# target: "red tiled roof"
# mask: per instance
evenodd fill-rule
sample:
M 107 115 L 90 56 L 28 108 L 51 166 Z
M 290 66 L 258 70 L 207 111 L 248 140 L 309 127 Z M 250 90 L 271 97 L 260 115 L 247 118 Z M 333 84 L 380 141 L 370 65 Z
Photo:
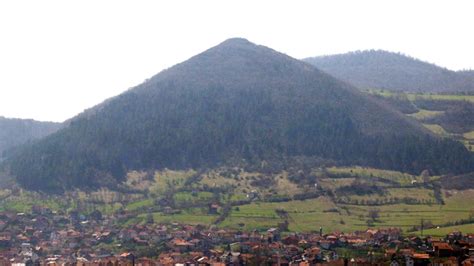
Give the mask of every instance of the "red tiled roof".
M 418 253 L 414 253 L 416 254 L 413 254 L 413 258 L 416 259 L 428 259 L 430 258 L 429 254 Z
M 448 243 L 442 242 L 436 242 L 432 244 L 435 249 L 444 250 L 448 250 L 453 251 L 453 249 Z

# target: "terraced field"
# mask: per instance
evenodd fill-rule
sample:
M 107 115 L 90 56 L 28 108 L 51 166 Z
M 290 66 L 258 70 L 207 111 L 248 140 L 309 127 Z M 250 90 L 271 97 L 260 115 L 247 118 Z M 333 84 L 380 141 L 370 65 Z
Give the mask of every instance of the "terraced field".
M 380 216 L 369 226 L 374 228 L 391 227 L 401 227 L 405 232 L 420 224 L 422 220 L 431 222 L 434 224 L 443 224 L 455 220 L 459 220 L 468 218 L 472 211 L 471 207 L 455 204 L 457 203 L 448 200 L 446 205 L 416 205 L 398 204 L 377 206 L 339 205 L 326 198 L 318 198 L 318 199 L 302 201 L 294 201 L 286 203 L 258 203 L 240 206 L 238 210 L 232 210 L 231 214 L 220 226 L 224 227 L 243 228 L 247 230 L 260 229 L 275 227 L 285 220 L 278 216 L 275 210 L 282 209 L 288 212 L 289 229 L 292 231 L 302 232 L 315 231 L 319 230 L 320 225 L 324 230 L 331 231 L 348 231 L 363 230 L 368 227 L 369 211 L 374 209 L 379 210 Z

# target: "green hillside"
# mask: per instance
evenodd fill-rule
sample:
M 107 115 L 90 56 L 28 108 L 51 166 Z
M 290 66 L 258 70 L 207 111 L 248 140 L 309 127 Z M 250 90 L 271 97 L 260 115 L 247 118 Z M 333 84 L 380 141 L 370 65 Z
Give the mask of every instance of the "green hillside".
M 417 92 L 470 92 L 474 91 L 474 76 L 471 71 L 454 71 L 425 62 L 399 53 L 395 53 L 379 50 L 370 50 L 366 51 L 360 51 L 343 54 L 314 57 L 303 60 L 334 76 L 335 77 L 350 83 L 362 89 L 384 89 L 392 91 Z
M 81 115 L 71 120 L 65 129 L 40 141 L 19 150 L 4 166 L 25 188 L 60 191 L 74 187 L 116 187 L 125 177 L 125 173 L 131 170 L 162 169 L 212 168 L 221 165 L 260 165 L 267 162 L 275 171 L 289 167 L 296 161 L 309 160 L 313 165 L 327 161 L 349 164 L 357 164 L 404 171 L 417 174 L 426 169 L 434 173 L 461 173 L 473 170 L 474 166 L 471 154 L 459 143 L 435 137 L 428 130 L 379 101 L 305 63 L 265 47 L 256 45 L 242 39 L 230 39 L 184 62 L 164 71 L 125 93 L 106 102 L 86 115 Z

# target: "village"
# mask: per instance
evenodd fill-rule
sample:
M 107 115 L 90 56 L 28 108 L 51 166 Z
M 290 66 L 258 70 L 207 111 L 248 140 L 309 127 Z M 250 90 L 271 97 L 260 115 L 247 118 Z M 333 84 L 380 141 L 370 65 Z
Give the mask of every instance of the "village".
M 0 212 L 0 265 L 192 265 L 355 265 L 471 265 L 474 261 L 474 234 L 464 235 L 460 232 L 454 232 L 442 238 L 407 236 L 398 228 L 372 229 L 350 233 L 334 232 L 325 232 L 323 228 L 315 227 L 314 233 L 302 233 L 288 232 L 285 222 L 274 228 L 250 232 L 200 225 L 187 225 L 175 223 L 159 224 L 149 221 L 144 224 L 121 225 L 115 221 L 121 217 L 113 216 L 104 216 L 99 212 L 93 212 L 87 217 L 76 212 L 65 213 L 52 211 L 35 205 L 30 213 Z M 122 213 L 124 217 L 130 214 Z

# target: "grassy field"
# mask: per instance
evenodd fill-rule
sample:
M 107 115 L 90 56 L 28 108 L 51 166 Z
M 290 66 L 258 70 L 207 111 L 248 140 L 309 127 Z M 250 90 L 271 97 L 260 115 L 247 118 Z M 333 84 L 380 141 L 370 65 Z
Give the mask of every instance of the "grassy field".
M 176 202 L 188 202 L 196 204 L 197 203 L 203 203 L 211 201 L 214 196 L 211 192 L 199 192 L 195 193 L 187 192 L 179 192 L 175 194 L 174 193 L 173 197 Z
M 474 190 L 456 191 L 442 191 L 445 205 L 435 205 L 434 191 L 428 186 L 413 186 L 412 181 L 422 184 L 424 179 L 419 176 L 393 171 L 359 167 L 332 167 L 324 170 L 318 169 L 313 171 L 321 188 L 326 192 L 322 196 L 313 199 L 282 202 L 271 202 L 259 201 L 232 207 L 228 217 L 218 226 L 223 228 L 227 227 L 248 230 L 265 230 L 287 220 L 289 224 L 289 231 L 302 232 L 318 231 L 321 226 L 325 232 L 364 230 L 370 227 L 380 228 L 387 227 L 400 227 L 406 232 L 424 221 L 439 226 L 471 217 L 474 213 Z M 127 181 L 132 188 L 136 184 L 138 191 L 142 185 L 139 181 L 146 178 L 150 193 L 123 195 L 104 189 L 93 192 L 72 192 L 63 199 L 41 196 L 31 192 L 12 193 L 8 191 L 0 191 L 0 195 L 4 197 L 0 204 L 0 210 L 9 210 L 17 212 L 30 212 L 32 206 L 36 204 L 55 210 L 67 210 L 79 209 L 88 214 L 96 208 L 105 214 L 112 214 L 121 208 L 138 213 L 134 218 L 129 220 L 126 224 L 142 223 L 147 222 L 149 207 L 155 207 L 157 200 L 167 194 L 174 202 L 173 208 L 180 213 L 169 214 L 153 211 L 152 216 L 155 223 L 176 223 L 212 225 L 220 215 L 209 215 L 207 206 L 211 202 L 220 201 L 221 206 L 234 202 L 248 200 L 247 195 L 250 191 L 262 195 L 265 201 L 265 195 L 281 196 L 294 195 L 305 192 L 306 187 L 315 188 L 310 185 L 299 186 L 290 181 L 286 172 L 275 174 L 269 176 L 274 184 L 272 193 L 269 186 L 254 186 L 252 182 L 258 179 L 259 173 L 241 173 L 225 177 L 216 172 L 204 174 L 203 178 L 185 187 L 186 180 L 197 172 L 191 171 L 163 171 L 147 177 L 142 173 L 136 173 Z M 339 188 L 351 185 L 356 179 L 365 183 L 383 187 L 383 194 L 372 193 L 364 195 L 333 193 Z M 409 198 L 417 200 L 416 204 L 386 204 L 390 198 Z M 384 205 L 368 206 L 366 201 L 378 199 Z M 474 232 L 473 225 L 459 226 L 467 233 Z M 369 214 L 372 210 L 377 210 L 379 217 L 372 221 Z M 456 228 L 445 228 L 435 229 L 438 235 Z M 229 187 L 228 192 L 217 194 L 215 188 Z M 275 210 L 284 210 L 288 216 L 280 216 Z M 338 201 L 345 197 L 354 201 Z M 430 177 L 431 181 L 440 177 Z M 208 192 L 202 189 L 208 187 Z
M 25 212 L 23 213 L 31 212 L 33 206 L 37 205 L 43 207 L 48 208 L 54 211 L 63 210 L 66 208 L 65 203 L 59 199 L 55 197 L 51 197 L 47 198 L 42 197 L 33 192 L 21 191 L 18 193 L 13 193 L 3 189 L 1 193 L 5 198 L 1 200 L 0 207 L 0 211 Z
M 368 228 L 369 212 L 374 209 L 379 210 L 379 217 L 370 225 L 375 228 L 392 227 L 400 227 L 406 232 L 421 223 L 421 220 L 428 221 L 436 225 L 442 225 L 446 223 L 467 218 L 474 213 L 474 189 L 464 191 L 446 191 L 445 196 L 445 205 L 429 204 L 393 204 L 377 206 L 372 206 L 341 204 L 336 204 L 326 197 L 302 201 L 294 201 L 279 203 L 254 203 L 241 206 L 237 209 L 233 209 L 230 215 L 220 226 L 224 227 L 241 228 L 248 230 L 263 229 L 276 226 L 285 220 L 276 214 L 275 209 L 282 209 L 288 212 L 289 230 L 298 232 L 317 231 L 321 225 L 325 230 L 332 231 L 337 230 L 346 231 L 362 230 Z M 388 197 L 407 197 L 434 202 L 433 190 L 408 187 L 404 188 L 388 188 Z M 322 186 L 331 186 L 335 187 L 351 182 L 351 178 L 329 179 Z M 388 171 L 390 177 L 403 181 L 414 176 Z M 376 170 L 358 169 L 357 173 L 364 176 L 376 173 L 380 175 L 386 171 Z M 365 196 L 365 199 L 372 199 L 373 196 Z M 346 173 L 349 168 L 343 169 Z
M 377 177 L 397 182 L 401 185 L 411 185 L 413 180 L 415 180 L 418 182 L 423 182 L 421 177 L 405 173 L 394 171 L 377 169 L 373 168 L 359 167 L 333 167 L 331 168 L 327 168 L 327 172 L 335 174 L 345 174 L 357 177 L 369 179 L 375 177 Z
M 154 205 L 154 200 L 150 198 L 142 200 L 132 202 L 126 205 L 125 209 L 130 211 L 137 210 L 143 208 L 149 207 Z
M 370 209 L 378 209 L 380 212 L 380 216 L 374 224 L 373 227 L 397 227 L 401 228 L 405 231 L 413 227 L 420 224 L 422 219 L 425 221 L 430 221 L 435 225 L 449 222 L 455 220 L 465 219 L 469 217 L 470 209 L 464 209 L 447 205 L 416 205 L 397 204 L 393 205 L 386 205 L 374 207 L 362 206 L 347 206 L 352 208 L 352 214 L 360 217 L 367 216 Z
M 382 195 L 374 194 L 369 196 L 365 195 L 360 196 L 358 195 L 350 195 L 345 197 L 347 200 L 360 202 L 364 200 L 377 200 L 381 202 L 386 201 L 397 198 L 401 199 L 405 198 L 406 199 L 412 199 L 421 202 L 425 203 L 431 202 L 433 205 L 436 201 L 433 194 L 433 190 L 422 188 L 389 188 L 386 193 Z
M 464 133 L 463 136 L 464 138 L 470 140 L 474 140 L 474 131 L 469 131 L 471 132 Z
M 288 212 L 289 227 L 290 231 L 302 232 L 317 231 L 321 225 L 325 231 L 347 231 L 363 230 L 368 228 L 369 211 L 373 209 L 379 210 L 380 217 L 370 226 L 375 228 L 392 227 L 399 227 L 406 231 L 420 224 L 421 220 L 430 221 L 434 224 L 442 224 L 455 220 L 466 219 L 469 215 L 472 209 L 449 204 L 445 205 L 414 205 L 400 204 L 376 206 L 337 205 L 325 197 L 317 199 L 302 201 L 294 201 L 283 203 L 256 203 L 240 206 L 238 210 L 232 210 L 231 215 L 220 225 L 221 227 L 242 228 L 246 230 L 261 229 L 265 229 L 271 227 L 275 227 L 284 220 L 276 214 L 275 209 L 282 209 Z
M 225 177 L 214 171 L 203 176 L 202 180 L 197 184 L 201 188 L 207 187 L 210 188 L 218 187 L 223 188 L 231 188 L 233 192 L 232 191 L 231 201 L 245 200 L 248 193 L 252 191 L 258 193 L 262 199 L 274 197 L 275 195 L 292 197 L 294 195 L 308 192 L 309 188 L 307 187 L 301 187 L 292 182 L 288 178 L 288 173 L 284 171 L 274 175 L 267 175 L 265 176 L 259 173 L 240 172 L 238 175 L 231 177 Z M 256 181 L 263 177 L 267 178 L 271 184 L 264 181 L 265 185 L 256 185 Z
M 338 225 L 342 215 L 334 211 L 338 208 L 331 200 L 325 197 L 320 198 L 302 201 L 295 201 L 276 203 L 255 203 L 239 206 L 239 209 L 233 208 L 228 218 L 220 225 L 221 227 L 242 228 L 246 230 L 263 229 L 267 229 L 270 227 L 275 227 L 285 220 L 276 214 L 275 210 L 280 209 L 288 212 L 289 230 L 302 232 L 319 230 L 319 226 L 335 229 L 340 227 Z
M 156 171 L 154 177 L 154 181 L 149 189 L 150 191 L 155 193 L 162 194 L 168 191 L 181 188 L 188 179 L 196 173 L 194 170 L 184 171 L 177 171 L 167 170 L 165 171 Z
M 432 118 L 440 115 L 444 113 L 444 111 L 433 111 L 420 109 L 417 113 L 407 115 L 414 118 L 418 120 L 422 120 Z
M 418 99 L 439 100 L 463 101 L 465 101 L 474 102 L 474 95 L 453 95 L 435 94 L 415 93 L 408 93 L 407 95 L 409 100 L 412 101 L 416 100 L 418 97 Z
M 385 97 L 406 96 L 410 101 L 414 101 L 417 99 L 440 100 L 463 101 L 465 101 L 474 102 L 474 95 L 460 95 L 446 94 L 424 93 L 405 93 L 393 92 L 385 90 L 379 90 L 373 89 L 375 90 L 367 90 L 368 93 Z
M 423 124 L 423 126 L 427 128 L 434 133 L 439 135 L 447 137 L 449 134 L 448 132 L 444 130 L 444 128 L 439 125 L 435 124 Z
M 325 190 L 331 190 L 333 191 L 340 187 L 347 186 L 351 185 L 356 179 L 357 178 L 351 177 L 349 178 L 328 178 L 320 179 L 319 181 L 319 185 Z
M 419 200 L 433 200 L 434 202 L 434 194 L 432 190 L 430 189 L 414 187 L 415 188 L 392 188 L 388 189 L 388 197 L 411 198 Z
M 429 229 L 424 230 L 422 234 L 426 236 L 429 235 L 437 237 L 443 237 L 452 232 L 459 231 L 465 233 L 474 233 L 474 224 L 467 224 L 465 225 L 461 225 L 445 227 Z M 421 235 L 421 231 L 418 231 L 413 234 Z
M 217 219 L 218 215 L 211 215 L 206 213 L 206 210 L 199 208 L 193 208 L 191 209 L 187 209 L 182 211 L 181 213 L 168 215 L 161 213 L 152 213 L 153 219 L 155 223 L 170 223 L 175 222 L 185 224 L 190 224 L 194 225 L 198 224 L 207 225 L 211 224 Z M 143 213 L 138 216 L 141 222 L 145 222 L 148 214 Z

